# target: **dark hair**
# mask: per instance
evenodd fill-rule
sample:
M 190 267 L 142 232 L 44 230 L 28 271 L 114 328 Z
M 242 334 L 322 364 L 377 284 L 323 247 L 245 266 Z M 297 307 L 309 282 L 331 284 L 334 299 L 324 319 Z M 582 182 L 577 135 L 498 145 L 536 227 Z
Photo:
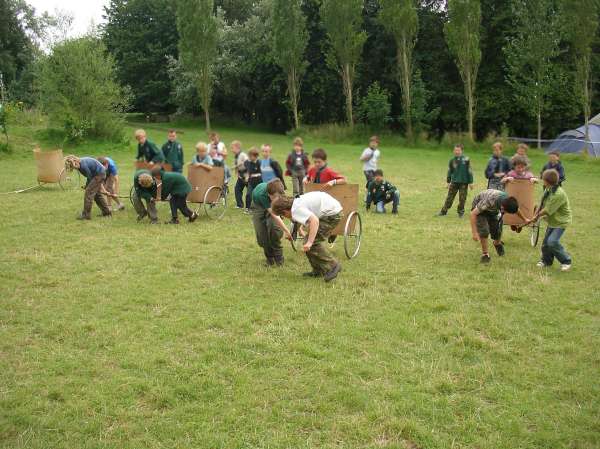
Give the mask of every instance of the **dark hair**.
M 502 200 L 501 204 L 505 212 L 512 214 L 517 213 L 518 209 L 519 211 L 519 206 L 518 201 L 516 198 L 511 196 Z
M 378 169 L 374 171 L 374 176 L 383 176 L 383 170 L 379 169 Z
M 280 196 L 272 202 L 272 210 L 275 215 L 280 216 L 285 212 L 291 210 L 293 203 L 294 199 L 290 197 L 286 196 Z
M 270 195 L 277 195 L 275 194 L 283 195 L 285 190 L 283 184 L 279 178 L 278 178 L 271 180 L 267 185 L 267 193 Z
M 258 157 L 259 155 L 258 150 L 254 147 L 253 147 L 249 150 L 248 154 L 249 156 L 253 156 Z
M 513 157 L 512 162 L 513 167 L 519 165 L 524 165 L 526 168 L 529 164 L 529 162 L 527 158 L 523 156 L 522 156 L 517 155 Z
M 324 149 L 318 148 L 313 151 L 312 156 L 313 159 L 320 159 L 324 161 L 328 160 L 327 159 L 327 154 Z
M 454 145 L 454 148 L 460 148 L 463 152 L 464 150 L 464 145 L 462 143 L 458 143 Z
M 542 175 L 542 179 L 552 186 L 554 186 L 558 185 L 560 178 L 560 176 L 557 170 L 551 169 L 547 169 Z
M 560 157 L 560 152 L 556 150 L 555 150 L 548 152 L 548 155 L 554 155 L 558 157 Z
M 97 160 L 103 165 L 107 165 L 108 163 L 108 161 L 106 157 L 98 157 Z
M 178 132 L 174 129 L 169 129 L 168 132 L 168 134 L 174 133 Z

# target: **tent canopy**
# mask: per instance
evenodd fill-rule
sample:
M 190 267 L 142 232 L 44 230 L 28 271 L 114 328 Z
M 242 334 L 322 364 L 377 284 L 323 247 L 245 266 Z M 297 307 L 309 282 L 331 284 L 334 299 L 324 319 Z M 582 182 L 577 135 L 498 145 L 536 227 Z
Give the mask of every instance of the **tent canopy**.
M 586 148 L 585 133 L 585 125 L 574 130 L 570 130 L 563 133 L 552 142 L 547 149 L 546 152 L 555 151 L 562 153 L 570 153 L 579 154 Z M 587 149 L 590 156 L 600 157 L 600 114 L 589 121 L 589 140 L 587 144 Z

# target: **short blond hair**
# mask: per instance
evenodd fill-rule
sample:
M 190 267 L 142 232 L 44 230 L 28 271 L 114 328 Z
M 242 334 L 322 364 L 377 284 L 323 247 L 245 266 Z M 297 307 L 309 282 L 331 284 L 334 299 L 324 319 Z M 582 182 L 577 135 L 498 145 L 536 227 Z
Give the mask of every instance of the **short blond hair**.
M 303 139 L 299 137 L 296 137 L 293 142 L 293 143 L 294 146 L 298 146 L 303 147 L 304 145 Z
M 134 135 L 136 138 L 139 137 L 146 136 L 146 131 L 143 129 L 139 129 L 135 131 Z
M 138 178 L 138 182 L 142 187 L 147 188 L 151 187 L 154 181 L 151 175 L 146 173 L 141 173 Z
M 235 140 L 231 142 L 230 146 L 232 147 L 236 146 L 234 147 L 241 147 L 242 144 L 241 143 L 239 140 Z
M 493 144 L 493 148 L 500 148 L 498 149 L 503 150 L 503 145 L 502 143 L 498 141 Z
M 203 149 L 207 151 L 208 151 L 208 148 L 206 143 L 204 142 L 198 142 L 195 147 L 197 151 L 198 150 Z
M 261 150 L 269 149 L 270 151 L 272 148 L 272 146 L 270 144 L 266 143 L 261 146 Z

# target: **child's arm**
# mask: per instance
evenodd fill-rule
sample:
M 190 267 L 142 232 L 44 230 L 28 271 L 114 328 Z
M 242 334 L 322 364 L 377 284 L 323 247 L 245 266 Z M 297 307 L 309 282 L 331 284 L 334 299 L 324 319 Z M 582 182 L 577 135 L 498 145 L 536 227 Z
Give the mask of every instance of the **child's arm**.
M 477 229 L 477 218 L 479 214 L 479 210 L 475 207 L 471 212 L 470 217 L 470 221 L 472 233 L 472 237 L 474 241 L 480 241 L 480 238 Z
M 360 158 L 360 161 L 365 162 L 369 160 L 373 157 L 374 152 L 371 150 L 369 151 L 368 149 L 364 151 L 363 152 Z
M 320 221 L 315 215 L 311 215 L 307 223 L 309 228 L 308 237 L 306 242 L 303 247 L 303 252 L 308 252 L 311 248 L 314 243 L 314 241 L 318 232 Z
M 272 218 L 280 229 L 282 230 L 287 240 L 291 241 L 294 239 L 293 238 L 288 228 L 282 218 L 274 214 L 270 208 L 269 207 L 268 211 L 271 215 Z

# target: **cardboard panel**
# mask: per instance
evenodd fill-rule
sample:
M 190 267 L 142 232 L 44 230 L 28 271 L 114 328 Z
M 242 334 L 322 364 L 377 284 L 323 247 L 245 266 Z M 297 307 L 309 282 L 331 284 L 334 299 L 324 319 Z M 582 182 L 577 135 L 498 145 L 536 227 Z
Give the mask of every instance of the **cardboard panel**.
M 33 151 L 37 169 L 37 174 L 38 182 L 49 183 L 59 183 L 60 173 L 64 167 L 64 162 L 62 149 L 45 152 L 38 148 L 33 150 Z
M 344 214 L 344 219 L 342 219 L 337 227 L 333 230 L 332 235 L 343 235 L 346 223 L 346 220 L 350 213 L 358 210 L 359 188 L 359 184 L 353 184 L 337 185 L 330 188 L 326 189 L 323 184 L 317 184 L 311 183 L 305 186 L 305 192 L 320 191 L 324 191 L 332 196 L 341 203 Z M 352 221 L 350 229 L 354 230 L 355 220 Z
M 156 164 L 153 165 L 148 162 L 144 161 L 136 161 L 134 166 L 136 170 L 147 169 L 147 170 L 151 170 L 158 165 Z M 172 171 L 172 165 L 168 163 L 163 163 L 162 166 L 165 171 L 170 172 Z
M 214 167 L 210 172 L 200 167 L 196 167 L 192 165 L 188 165 L 188 179 L 192 187 L 192 191 L 188 196 L 188 201 L 195 203 L 203 203 L 205 194 L 210 187 L 215 186 L 222 187 L 224 184 L 224 167 Z M 220 193 L 216 190 L 215 194 L 208 198 L 209 202 L 217 202 Z
M 535 204 L 535 184 L 533 184 L 528 180 L 515 180 L 511 183 L 507 183 L 505 189 L 507 194 L 514 197 L 518 200 L 521 213 L 526 217 L 530 218 L 533 216 Z M 507 214 L 504 215 L 504 224 L 509 225 L 513 225 L 520 226 L 525 224 L 516 214 Z

